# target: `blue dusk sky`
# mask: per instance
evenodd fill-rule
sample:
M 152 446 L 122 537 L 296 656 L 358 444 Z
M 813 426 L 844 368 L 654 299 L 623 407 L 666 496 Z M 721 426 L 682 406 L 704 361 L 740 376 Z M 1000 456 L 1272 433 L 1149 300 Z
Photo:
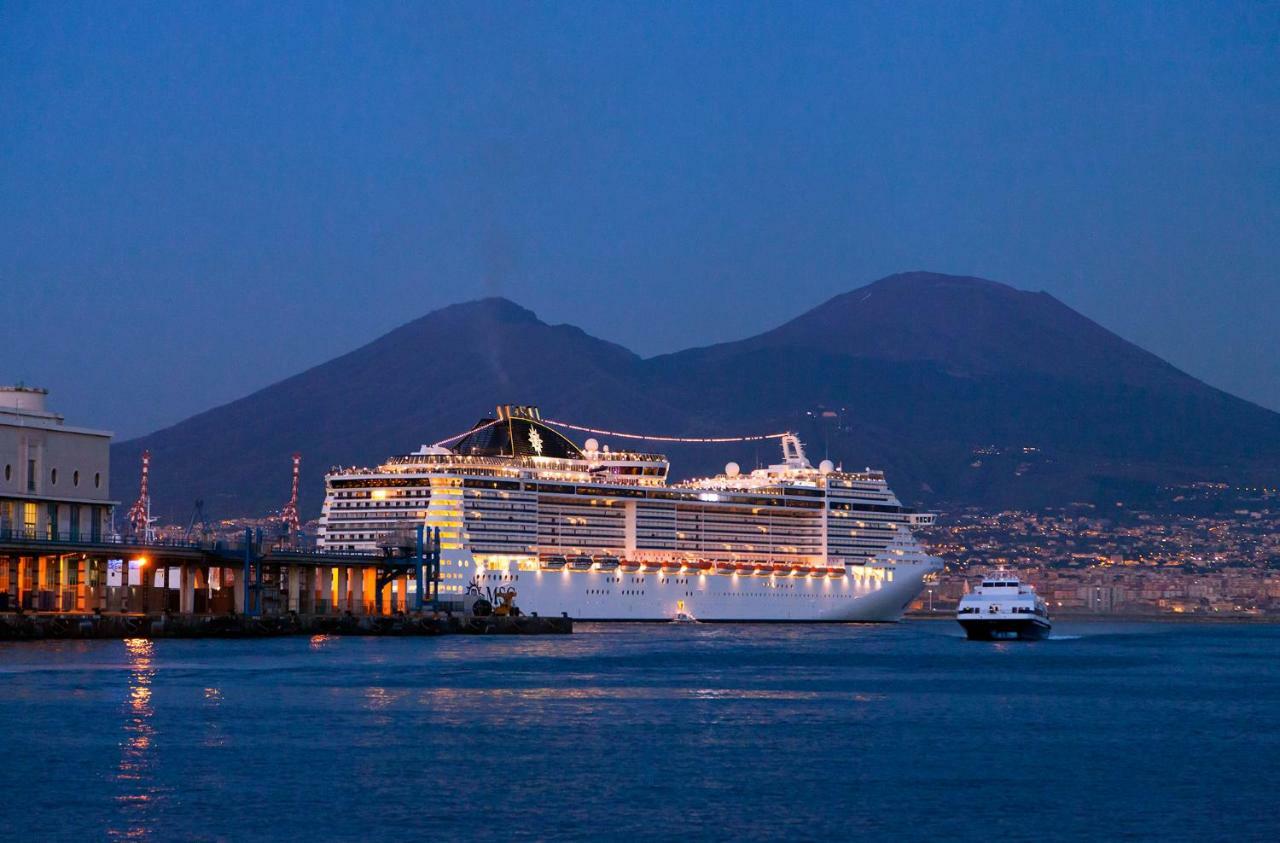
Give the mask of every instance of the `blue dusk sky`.
M 1274 409 L 1280 398 L 1280 3 L 547 3 L 0 3 L 0 380 L 42 384 L 69 420 L 136 436 L 242 395 L 363 344 L 395 326 L 449 303 L 495 294 L 648 355 L 756 334 L 837 294 L 894 272 L 918 269 L 975 275 L 1051 294 L 1200 378 Z

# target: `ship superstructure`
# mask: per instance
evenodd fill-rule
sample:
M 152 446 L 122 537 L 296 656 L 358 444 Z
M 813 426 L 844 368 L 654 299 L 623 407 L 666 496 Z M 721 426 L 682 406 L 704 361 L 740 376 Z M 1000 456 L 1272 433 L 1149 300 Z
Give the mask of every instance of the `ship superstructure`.
M 581 447 L 543 421 L 536 407 L 505 405 L 449 445 L 426 446 L 372 468 L 336 469 L 328 475 L 318 541 L 328 549 L 368 551 L 399 542 L 420 524 L 441 530 L 441 597 L 462 604 L 468 593 L 494 599 L 515 588 L 523 611 L 604 620 L 669 620 L 684 612 L 701 620 L 895 620 L 921 589 L 922 578 L 941 566 L 914 541 L 909 528 L 933 520 L 902 505 L 878 471 L 846 472 L 826 461 L 812 467 L 795 435 L 780 435 L 783 462 L 745 473 L 732 463 L 718 476 L 671 485 L 665 456 L 603 446 L 593 437 Z

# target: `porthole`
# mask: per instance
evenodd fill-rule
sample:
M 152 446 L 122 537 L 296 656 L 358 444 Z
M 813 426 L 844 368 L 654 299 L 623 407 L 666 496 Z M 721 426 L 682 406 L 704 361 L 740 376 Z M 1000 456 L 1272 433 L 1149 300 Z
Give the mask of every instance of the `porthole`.
M 78 470 L 73 472 L 73 486 L 78 487 L 80 480 L 80 474 Z
M 100 473 L 95 473 L 94 478 L 94 484 L 95 488 L 99 488 L 101 481 L 101 477 Z
M 52 469 L 50 474 L 51 480 L 51 484 L 56 485 L 57 482 L 58 472 L 56 468 Z

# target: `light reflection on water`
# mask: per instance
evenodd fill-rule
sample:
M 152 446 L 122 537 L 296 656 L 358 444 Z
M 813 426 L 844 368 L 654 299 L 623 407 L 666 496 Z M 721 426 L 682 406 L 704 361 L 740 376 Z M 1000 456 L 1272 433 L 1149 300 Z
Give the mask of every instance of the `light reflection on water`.
M 157 795 L 153 774 L 155 762 L 152 748 L 157 734 L 151 722 L 154 715 L 152 686 L 156 673 L 153 663 L 155 644 L 147 639 L 128 639 L 124 643 L 130 668 L 128 676 L 128 693 L 123 712 L 123 735 L 120 745 L 120 758 L 115 779 L 120 788 L 116 800 L 121 809 L 118 815 L 119 825 L 108 828 L 109 837 L 142 840 L 151 834 L 150 804 Z
M 1061 837 L 1089 837 L 1102 815 L 1114 836 L 1263 838 L 1275 828 L 1269 784 L 1280 778 L 1280 733 L 1263 727 L 1280 707 L 1280 632 L 1273 628 L 1179 628 L 1162 635 L 1094 633 L 1044 646 L 983 645 L 956 637 L 941 623 L 890 627 L 586 627 L 571 637 L 398 639 L 328 637 L 241 641 L 86 642 L 0 646 L 0 746 L 39 766 L 0 765 L 0 814 L 11 839 L 61 838 L 200 839 L 380 839 L 429 830 L 432 836 L 475 836 L 477 819 L 499 812 L 511 837 L 555 839 L 712 837 L 737 839 L 869 837 L 965 839 L 954 817 L 968 816 L 983 835 L 1022 839 L 1024 812 L 1007 812 L 1009 788 Z M 1036 763 L 1035 778 L 1011 769 L 983 780 L 972 772 L 991 759 L 991 725 Z
M 201 747 L 210 750 L 220 749 L 228 744 L 220 709 L 223 703 L 223 691 L 217 687 L 205 687 L 203 691 L 203 723 L 204 727 L 201 739 Z

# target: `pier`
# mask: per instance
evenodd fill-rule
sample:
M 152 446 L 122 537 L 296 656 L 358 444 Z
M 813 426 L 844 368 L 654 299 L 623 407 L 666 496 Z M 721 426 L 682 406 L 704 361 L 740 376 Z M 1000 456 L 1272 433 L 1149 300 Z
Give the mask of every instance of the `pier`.
M 458 633 L 559 633 L 573 630 L 568 618 L 464 616 L 462 603 L 441 600 L 439 588 L 439 534 L 418 527 L 415 546 L 391 549 L 381 554 L 312 550 L 268 541 L 248 530 L 240 542 L 195 543 L 133 540 L 87 540 L 72 534 L 0 530 L 0 639 L 175 637 L 244 637 L 295 634 L 430 635 Z

